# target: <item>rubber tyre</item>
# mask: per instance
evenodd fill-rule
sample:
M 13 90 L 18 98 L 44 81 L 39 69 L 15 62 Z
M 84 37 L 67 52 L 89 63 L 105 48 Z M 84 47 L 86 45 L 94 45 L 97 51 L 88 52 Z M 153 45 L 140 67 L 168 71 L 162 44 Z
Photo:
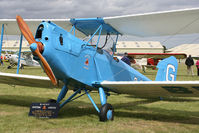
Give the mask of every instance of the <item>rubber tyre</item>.
M 10 65 L 6 68 L 8 69 L 11 69 L 12 67 Z
M 54 99 L 50 99 L 46 102 L 49 103 L 55 103 L 58 102 Z
M 104 122 L 108 120 L 107 117 L 107 112 L 110 110 L 112 110 L 112 116 L 110 120 L 113 120 L 114 118 L 114 110 L 111 104 L 110 104 L 107 103 L 103 105 L 100 109 L 99 117 L 100 121 Z

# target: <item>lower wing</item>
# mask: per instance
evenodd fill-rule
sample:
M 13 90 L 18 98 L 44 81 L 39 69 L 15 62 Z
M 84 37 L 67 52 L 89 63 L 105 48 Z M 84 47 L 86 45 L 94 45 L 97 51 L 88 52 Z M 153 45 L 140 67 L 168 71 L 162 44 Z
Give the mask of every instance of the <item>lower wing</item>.
M 199 81 L 104 81 L 99 84 L 102 86 L 102 87 L 110 89 L 112 91 L 123 94 L 130 94 L 141 97 L 150 97 L 169 96 L 183 96 L 181 97 L 187 96 L 185 97 L 199 96 Z
M 199 81 L 104 81 L 99 84 L 97 84 L 109 90 L 118 93 L 125 94 L 129 94 L 142 97 L 148 97 L 169 96 L 185 96 L 190 97 L 195 96 L 199 96 Z M 54 88 L 54 87 L 48 77 L 36 76 L 19 74 L 1 73 L 0 71 L 0 83 L 8 84 L 13 85 L 18 85 L 34 87 L 49 88 Z M 62 82 L 59 83 L 62 84 Z
M 54 87 L 51 82 L 49 78 L 47 77 L 38 76 L 28 75 L 18 74 L 4 73 L 0 72 L 0 83 L 2 83 L 12 85 L 19 85 L 26 86 L 35 87 L 48 88 L 52 88 Z

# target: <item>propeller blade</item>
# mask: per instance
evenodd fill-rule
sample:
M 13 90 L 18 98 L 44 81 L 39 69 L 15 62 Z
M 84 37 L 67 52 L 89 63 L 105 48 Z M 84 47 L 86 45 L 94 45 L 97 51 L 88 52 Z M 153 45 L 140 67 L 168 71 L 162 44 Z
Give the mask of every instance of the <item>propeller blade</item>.
M 35 42 L 36 42 L 32 33 L 28 26 L 25 22 L 22 17 L 17 15 L 16 18 L 19 28 L 23 35 L 25 37 L 29 44 L 31 44 Z
M 33 43 L 36 43 L 37 45 L 36 49 L 32 52 L 37 55 L 41 61 L 44 69 L 47 75 L 50 79 L 53 84 L 53 85 L 57 85 L 57 81 L 52 70 L 51 69 L 48 63 L 45 59 L 40 52 L 42 49 L 43 51 L 43 44 L 42 46 L 41 42 L 36 42 L 36 41 L 31 31 L 28 26 L 25 22 L 22 17 L 17 15 L 16 18 L 19 28 L 21 31 L 23 35 L 26 39 L 28 41 L 29 45 Z
M 49 65 L 45 59 L 41 54 L 39 51 L 38 47 L 35 51 L 34 51 L 41 61 L 45 71 L 48 76 L 53 84 L 53 85 L 57 85 L 57 81 L 54 75 L 54 74 L 51 69 Z

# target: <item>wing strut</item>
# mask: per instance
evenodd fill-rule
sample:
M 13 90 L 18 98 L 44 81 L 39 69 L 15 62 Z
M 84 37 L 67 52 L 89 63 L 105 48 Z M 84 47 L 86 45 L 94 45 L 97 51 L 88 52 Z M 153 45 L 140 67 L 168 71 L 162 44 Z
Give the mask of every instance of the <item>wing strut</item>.
M 1 39 L 0 46 L 0 58 L 1 56 L 2 46 L 3 40 L 4 28 L 4 24 L 2 24 Z M 1 58 L 0 61 L 1 63 Z
M 118 39 L 119 34 L 117 34 L 115 42 L 113 42 L 112 52 L 113 50 L 112 56 L 114 56 L 114 54 L 116 51 L 116 46 Z
M 73 35 L 75 36 L 75 26 L 74 24 L 70 31 L 71 35 L 72 33 L 73 32 L 74 32 Z
M 23 38 L 23 34 L 21 32 L 20 43 L 19 52 L 18 59 L 17 70 L 17 74 L 19 74 L 20 61 L 21 57 L 21 51 Z M 22 66 L 21 65 L 21 67 L 22 67 Z
M 88 45 L 88 44 L 96 34 L 99 30 L 99 35 L 96 46 L 97 49 L 98 45 L 101 33 L 103 27 L 102 24 L 101 24 L 95 32 L 90 38 L 87 42 L 86 44 Z

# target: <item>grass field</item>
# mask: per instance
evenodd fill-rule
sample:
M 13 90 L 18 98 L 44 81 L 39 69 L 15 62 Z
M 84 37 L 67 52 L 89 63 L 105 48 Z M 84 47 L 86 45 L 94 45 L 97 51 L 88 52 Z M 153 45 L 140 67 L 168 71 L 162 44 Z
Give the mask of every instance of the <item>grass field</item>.
M 30 117 L 28 115 L 30 106 L 32 102 L 45 102 L 49 99 L 56 98 L 59 92 L 59 89 L 51 89 L 35 88 L 19 86 L 13 86 L 2 84 L 0 84 L 0 133 L 30 133 L 58 133 L 73 132 L 77 133 L 84 132 L 96 132 L 121 133 L 121 132 L 128 133 L 128 132 L 143 133 L 199 133 L 199 98 L 194 97 L 192 98 L 178 98 L 174 97 L 164 98 L 164 100 L 159 100 L 158 98 L 150 99 L 137 98 L 129 95 L 119 95 L 113 94 L 108 98 L 108 102 L 112 104 L 115 109 L 115 116 L 114 121 L 105 122 L 99 122 L 97 113 L 86 96 L 84 96 L 66 105 L 59 113 L 59 117 L 55 119 L 46 119 Z M 177 80 L 199 80 L 199 76 L 186 76 L 186 67 L 180 63 L 179 67 Z M 27 67 L 19 72 L 23 74 L 45 75 L 40 68 Z M 144 74 L 151 79 L 155 79 L 156 70 L 146 70 L 148 71 Z M 100 102 L 98 93 L 91 93 L 91 95 L 98 105 L 100 107 Z M 4 67 L 0 67 L 0 71 L 16 73 L 16 68 L 7 70 L 5 65 Z M 73 92 L 69 90 L 67 96 Z M 196 73 L 196 68 L 194 68 L 194 72 Z

